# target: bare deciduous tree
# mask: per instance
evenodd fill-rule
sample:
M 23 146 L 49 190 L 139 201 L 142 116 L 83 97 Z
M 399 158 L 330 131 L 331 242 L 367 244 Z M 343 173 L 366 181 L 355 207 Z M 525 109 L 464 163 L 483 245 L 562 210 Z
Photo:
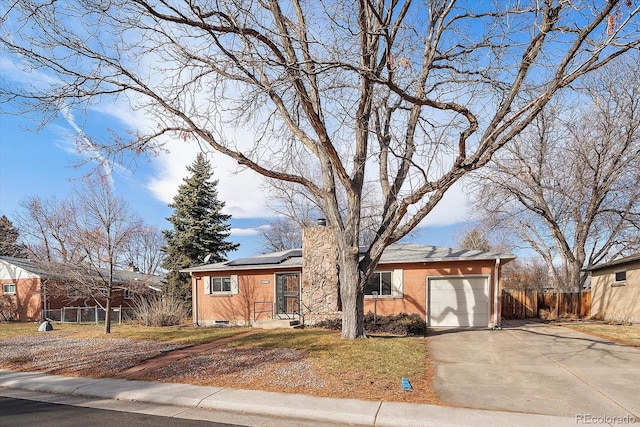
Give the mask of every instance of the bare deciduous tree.
M 275 252 L 298 248 L 302 247 L 302 228 L 297 222 L 292 219 L 283 217 L 278 217 L 269 222 L 266 226 L 259 228 L 258 230 L 263 241 L 262 249 L 263 253 Z
M 527 258 L 523 259 L 517 259 L 510 262 L 503 267 L 503 287 L 506 289 L 516 289 L 520 290 L 531 289 L 539 291 L 543 291 L 550 286 L 550 276 L 548 266 L 538 258 Z
M 513 1 L 479 5 L 454 0 L 323 2 L 233 0 L 228 2 L 135 0 L 43 2 L 16 0 L 5 8 L 4 19 L 12 24 L 0 38 L 4 51 L 27 69 L 51 72 L 52 85 L 3 84 L 0 89 L 2 99 L 50 118 L 61 108 L 81 108 L 119 95 L 153 119 L 153 126 L 137 130 L 136 138 L 105 144 L 112 154 L 125 147 L 137 152 L 159 149 L 165 135 L 176 134 L 206 144 L 265 177 L 302 186 L 312 195 L 335 231 L 343 312 L 343 338 L 363 337 L 363 290 L 385 247 L 407 235 L 429 214 L 446 192 L 461 176 L 486 164 L 498 149 L 518 135 L 560 90 L 639 44 L 635 2 Z M 375 185 L 381 208 L 375 236 L 362 257 L 358 249 L 366 182 Z M 233 130 L 242 127 L 250 128 L 252 141 Z M 317 178 L 307 176 L 311 167 L 321 171 Z M 84 25 L 65 25 L 70 20 Z
M 256 302 L 258 293 L 257 286 L 259 286 L 256 281 L 252 281 L 245 277 L 239 277 L 238 285 L 239 287 L 238 296 L 240 301 L 242 317 L 244 321 L 244 325 L 248 326 L 252 325 L 254 312 L 255 309 L 254 304 Z
M 161 230 L 152 226 L 142 226 L 137 233 L 133 234 L 125 245 L 123 257 L 127 265 L 144 274 L 153 275 L 159 272 L 161 262 L 164 255 L 161 248 L 166 244 Z
M 280 216 L 259 230 L 264 243 L 262 251 L 280 251 L 285 249 L 300 248 L 302 244 L 302 229 L 314 225 L 318 219 L 324 218 L 320 202 L 306 188 L 284 181 L 270 181 L 266 188 L 270 196 L 269 208 Z M 381 203 L 374 198 L 375 191 L 370 188 L 363 192 L 363 199 L 360 218 L 360 246 L 368 245 L 374 241 L 381 216 Z M 340 193 L 338 197 L 338 206 L 346 206 L 344 194 Z M 309 177 L 314 172 L 310 171 L 305 175 Z
M 491 251 L 493 248 L 489 240 L 489 238 L 485 230 L 481 226 L 469 227 L 463 231 L 458 239 L 458 247 L 462 249 L 484 251 Z
M 535 289 L 541 291 L 548 287 L 550 282 L 550 276 L 548 268 L 541 259 L 535 257 L 511 260 L 502 267 L 503 286 L 506 289 Z M 458 247 L 470 250 L 506 252 L 512 252 L 510 244 L 506 241 L 504 231 L 492 226 L 492 218 L 483 218 L 480 223 L 467 227 L 462 230 L 459 238 Z
M 541 255 L 552 275 L 555 288 L 576 290 L 581 288 L 587 277 L 584 267 L 640 249 L 637 235 L 640 228 L 640 112 L 640 68 L 637 54 L 624 61 L 618 61 L 582 82 L 582 96 L 569 99 L 570 106 L 553 108 L 538 117 L 528 133 L 509 144 L 483 171 L 479 179 L 482 189 L 479 195 L 479 206 L 487 210 L 504 228 L 509 229 Z
M 77 241 L 85 256 L 85 262 L 96 275 L 78 275 L 77 280 L 83 290 L 92 294 L 101 293 L 106 302 L 104 309 L 106 318 L 105 323 L 105 333 L 110 333 L 111 323 L 110 315 L 115 286 L 113 276 L 119 260 L 126 248 L 132 237 L 137 235 L 142 227 L 142 221 L 133 214 L 129 206 L 123 199 L 116 196 L 107 177 L 102 175 L 85 179 L 83 189 L 76 192 L 78 214 L 75 218 L 74 228 L 77 235 Z M 93 297 L 97 302 L 100 299 Z M 101 272 L 106 270 L 106 275 Z
M 17 218 L 25 245 L 35 258 L 44 261 L 66 263 L 78 263 L 84 261 L 84 256 L 78 243 L 76 234 L 73 229 L 73 223 L 70 219 L 75 218 L 77 213 L 75 203 L 72 198 L 58 199 L 54 197 L 44 198 L 37 196 L 29 196 L 20 202 L 21 208 Z
M 71 294 L 102 306 L 102 302 L 106 301 L 103 308 L 106 312 L 105 332 L 110 332 L 110 313 L 114 290 L 122 284 L 113 281 L 113 269 L 122 269 L 129 265 L 135 265 L 143 268 L 142 273 L 154 274 L 162 256 L 160 248 L 164 240 L 159 230 L 143 225 L 141 220 L 134 214 L 124 200 L 116 196 L 107 176 L 98 174 L 94 177 L 86 177 L 70 196 L 64 199 L 28 197 L 22 202 L 22 209 L 18 218 L 25 231 L 25 245 L 36 260 L 45 261 L 50 275 L 57 278 L 49 283 L 47 288 L 48 296 L 65 297 Z M 147 292 L 149 283 L 139 281 L 129 284 L 128 290 L 143 294 Z

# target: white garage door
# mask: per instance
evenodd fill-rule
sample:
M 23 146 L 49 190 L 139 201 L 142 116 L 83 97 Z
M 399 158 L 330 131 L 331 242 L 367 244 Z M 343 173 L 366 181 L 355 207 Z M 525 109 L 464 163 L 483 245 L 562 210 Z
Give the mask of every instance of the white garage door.
M 428 325 L 432 327 L 488 327 L 489 321 L 489 289 L 487 277 L 457 277 L 453 278 L 428 278 L 428 291 L 427 300 L 429 311 L 427 315 Z

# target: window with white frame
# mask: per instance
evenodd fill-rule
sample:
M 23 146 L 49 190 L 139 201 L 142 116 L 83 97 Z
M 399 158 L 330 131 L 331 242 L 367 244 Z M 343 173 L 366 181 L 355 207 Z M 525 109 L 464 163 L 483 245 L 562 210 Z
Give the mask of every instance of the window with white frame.
M 377 292 L 377 296 L 392 296 L 392 271 L 385 271 L 383 272 L 375 272 L 369 279 L 365 287 L 364 293 L 368 296 L 372 296 L 373 292 Z
M 124 298 L 127 299 L 133 299 L 134 295 L 134 291 L 129 289 L 125 289 L 124 292 Z
M 210 277 L 209 289 L 210 289 L 209 293 L 213 294 L 216 293 L 227 292 L 231 292 L 231 277 Z
M 204 276 L 202 277 L 203 287 L 203 291 L 205 295 L 218 294 L 237 295 L 239 290 L 238 283 L 238 275 L 231 275 L 229 276 L 218 277 Z
M 626 270 L 619 270 L 614 272 L 614 283 L 618 284 L 626 281 L 627 276 L 626 273 L 627 273 Z
M 16 284 L 14 283 L 7 283 L 3 284 L 3 293 L 6 294 L 15 294 L 16 292 Z

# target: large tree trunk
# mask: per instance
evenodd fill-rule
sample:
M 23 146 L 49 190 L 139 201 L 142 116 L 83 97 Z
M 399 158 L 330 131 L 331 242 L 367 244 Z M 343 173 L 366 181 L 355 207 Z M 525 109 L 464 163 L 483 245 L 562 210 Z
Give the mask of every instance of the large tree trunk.
M 353 339 L 365 337 L 364 328 L 364 288 L 360 282 L 361 275 L 358 266 L 358 255 L 345 257 L 339 256 L 339 268 L 340 292 L 342 303 L 342 338 L 349 339 Z
M 112 304 L 112 290 L 113 286 L 110 284 L 107 289 L 107 299 L 105 309 L 105 327 L 104 332 L 108 335 L 111 331 L 111 320 L 110 316 Z
M 364 294 L 359 281 L 359 275 L 357 267 L 352 271 L 343 271 L 343 266 L 340 269 L 340 294 L 342 297 L 342 338 L 351 339 L 360 338 L 364 338 Z
M 109 288 L 107 300 L 105 308 L 105 328 L 104 332 L 108 335 L 111 331 L 111 321 L 110 316 L 112 303 L 111 298 L 111 291 Z
M 569 265 L 569 276 L 570 284 L 572 287 L 572 292 L 574 289 L 578 291 L 578 296 L 576 304 L 576 309 L 578 317 L 579 317 L 582 309 L 581 305 L 582 301 L 581 293 L 583 284 L 581 270 L 583 266 L 584 260 L 582 259 L 576 259 L 571 263 Z

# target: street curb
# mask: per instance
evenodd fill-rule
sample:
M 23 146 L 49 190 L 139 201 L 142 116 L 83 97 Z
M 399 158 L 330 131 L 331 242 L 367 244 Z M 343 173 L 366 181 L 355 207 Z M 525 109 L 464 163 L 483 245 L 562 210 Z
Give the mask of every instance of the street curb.
M 436 406 L 432 405 L 318 397 L 296 394 L 246 390 L 185 384 L 115 379 L 95 379 L 54 375 L 35 372 L 22 372 L 0 369 L 0 387 L 50 393 L 196 408 L 238 413 L 353 425 L 380 426 L 471 426 L 495 424 L 503 426 L 537 427 L 541 425 L 576 426 L 575 418 Z

